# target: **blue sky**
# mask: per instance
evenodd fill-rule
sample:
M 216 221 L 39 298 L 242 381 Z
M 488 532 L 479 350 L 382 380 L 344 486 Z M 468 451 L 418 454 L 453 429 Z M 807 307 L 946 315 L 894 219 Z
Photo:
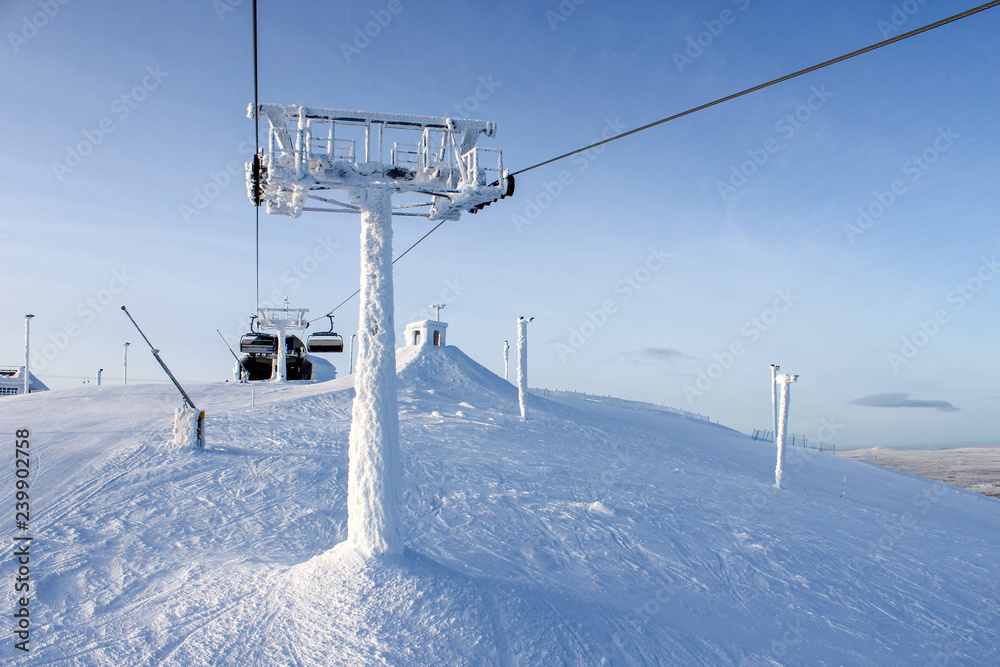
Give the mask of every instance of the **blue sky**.
M 550 165 L 519 176 L 516 196 L 442 228 L 396 265 L 396 329 L 428 314 L 427 304 L 445 301 L 450 341 L 498 373 L 518 315 L 532 315 L 529 384 L 642 399 L 691 410 L 745 431 L 770 425 L 769 363 L 802 376 L 792 390 L 791 431 L 840 445 L 995 441 L 1000 369 L 995 345 L 999 296 L 996 168 L 1000 8 L 614 143 L 585 157 Z M 118 308 L 126 303 L 179 377 L 189 381 L 227 379 L 233 362 L 214 330 L 236 338 L 254 307 L 254 218 L 241 173 L 254 130 L 245 113 L 252 94 L 250 1 L 123 3 L 34 0 L 0 4 L 1 174 L 7 191 L 0 219 L 3 297 L 0 301 L 0 364 L 22 364 L 24 313 L 34 312 L 32 344 L 44 355 L 36 372 L 53 387 L 77 385 L 100 368 L 120 379 L 122 343 L 131 340 L 130 377 L 160 381 L 161 373 Z M 262 2 L 260 6 L 260 101 L 494 120 L 498 136 L 479 145 L 502 148 L 506 167 L 521 169 L 622 128 L 629 129 L 973 7 L 973 2 L 600 2 Z M 261 217 L 261 290 L 321 315 L 358 288 L 358 225 L 356 218 L 308 213 L 301 218 Z M 434 224 L 406 217 L 394 224 L 397 254 Z M 356 300 L 337 311 L 338 331 L 357 327 Z

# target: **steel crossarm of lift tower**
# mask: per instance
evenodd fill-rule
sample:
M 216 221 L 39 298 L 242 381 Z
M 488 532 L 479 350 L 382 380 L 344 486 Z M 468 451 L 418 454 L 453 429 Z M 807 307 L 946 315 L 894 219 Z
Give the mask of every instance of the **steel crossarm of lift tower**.
M 288 308 L 287 305 L 283 308 L 263 308 L 259 309 L 259 313 L 258 320 L 262 328 L 270 330 L 286 329 L 287 330 L 305 330 L 308 326 L 308 321 L 306 318 L 307 309 L 303 308 Z
M 358 213 L 357 205 L 322 196 L 322 191 L 347 190 L 352 201 L 356 192 L 373 187 L 396 193 L 417 193 L 431 197 L 429 201 L 404 203 L 394 206 L 394 214 L 426 217 L 432 220 L 458 220 L 463 212 L 476 212 L 492 202 L 513 194 L 513 179 L 504 169 L 500 150 L 475 146 L 480 134 L 493 138 L 496 124 L 487 121 L 388 113 L 379 113 L 272 104 L 260 104 L 255 115 L 252 103 L 247 110 L 249 118 L 266 118 L 269 123 L 267 154 L 261 157 L 259 198 L 267 204 L 267 213 L 299 217 L 303 211 Z M 248 195 L 254 200 L 255 178 L 253 161 L 247 164 Z M 306 206 L 310 199 L 328 206 L 322 207 Z

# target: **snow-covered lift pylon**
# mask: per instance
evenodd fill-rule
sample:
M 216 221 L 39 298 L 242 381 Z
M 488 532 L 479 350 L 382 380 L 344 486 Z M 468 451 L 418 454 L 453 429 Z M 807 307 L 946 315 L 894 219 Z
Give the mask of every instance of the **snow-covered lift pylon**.
M 305 211 L 361 214 L 361 257 L 359 343 L 349 450 L 348 539 L 359 551 L 369 555 L 402 554 L 404 533 L 401 520 L 402 478 L 396 387 L 392 268 L 392 215 L 423 217 L 433 220 L 455 220 L 514 193 L 514 180 L 504 169 L 500 150 L 474 146 L 480 135 L 495 136 L 495 124 L 485 121 L 270 104 L 250 105 L 248 117 L 269 120 L 267 152 L 247 164 L 248 195 L 255 204 L 266 202 L 267 213 L 298 217 Z M 429 199 L 392 204 L 394 193 Z M 327 194 L 332 190 L 346 190 L 349 202 L 338 201 Z

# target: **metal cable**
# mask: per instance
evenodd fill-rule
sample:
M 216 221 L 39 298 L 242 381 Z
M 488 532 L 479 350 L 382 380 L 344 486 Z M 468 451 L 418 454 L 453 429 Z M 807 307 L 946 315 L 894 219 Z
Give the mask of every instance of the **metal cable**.
M 443 225 L 446 221 L 443 220 L 426 233 L 419 239 L 415 242 L 405 251 L 393 260 L 392 265 L 397 262 L 421 242 Z M 360 293 L 360 288 L 344 300 L 328 313 L 331 314 L 344 305 Z M 310 323 L 328 316 L 324 314 L 324 316 L 310 320 Z
M 259 158 L 259 122 L 258 111 L 259 107 L 258 90 L 258 49 L 257 26 L 257 0 L 253 0 L 252 5 L 253 17 L 252 21 L 253 31 L 253 58 L 254 80 L 254 108 L 255 130 L 255 163 Z M 256 200 L 255 205 L 255 245 L 256 253 L 255 257 L 256 271 L 256 290 L 255 303 L 258 311 L 260 307 L 259 291 L 260 287 L 260 252 L 259 223 L 260 203 Z M 255 198 L 257 193 L 255 188 Z
M 994 0 L 977 7 L 849 53 L 804 69 L 687 110 L 606 139 L 552 158 L 512 173 L 511 176 L 515 176 L 654 127 L 778 84 L 881 48 L 968 17 L 999 5 L 1000 0 Z M 394 264 L 445 223 L 442 221 L 424 235 L 392 262 Z M 334 312 L 360 293 L 360 288 L 329 312 Z
M 687 110 L 578 149 L 563 154 L 512 173 L 511 175 L 518 175 L 603 145 L 720 104 L 841 62 L 959 20 L 1000 5 L 1000 0 L 995 0 L 942 20 L 838 57 L 767 82 Z

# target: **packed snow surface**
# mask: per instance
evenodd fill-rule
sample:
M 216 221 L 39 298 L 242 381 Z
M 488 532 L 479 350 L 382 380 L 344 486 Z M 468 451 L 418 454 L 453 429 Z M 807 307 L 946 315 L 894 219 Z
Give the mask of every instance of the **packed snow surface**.
M 172 444 L 172 412 L 180 402 L 173 387 L 142 385 L 90 387 L 0 398 L 3 430 L 31 429 L 32 634 L 30 655 L 14 650 L 8 613 L 0 659 L 8 664 L 112 665 L 554 665 L 558 664 L 823 665 L 1000 665 L 1000 502 L 973 493 L 847 459 L 789 448 L 783 490 L 773 487 L 774 446 L 702 421 L 563 398 L 556 402 L 528 395 L 531 420 L 521 420 L 516 388 L 451 347 L 419 346 L 397 351 L 405 547 L 403 554 L 367 559 L 345 542 L 352 376 L 322 383 L 256 384 L 256 408 L 250 409 L 251 386 L 235 383 L 192 386 L 190 396 L 207 414 L 205 451 Z M 0 480 L 0 503 L 13 511 L 13 473 Z M 3 559 L 7 609 L 13 609 L 12 559 Z M 9 545 L 13 524 L 6 522 L 3 537 Z

